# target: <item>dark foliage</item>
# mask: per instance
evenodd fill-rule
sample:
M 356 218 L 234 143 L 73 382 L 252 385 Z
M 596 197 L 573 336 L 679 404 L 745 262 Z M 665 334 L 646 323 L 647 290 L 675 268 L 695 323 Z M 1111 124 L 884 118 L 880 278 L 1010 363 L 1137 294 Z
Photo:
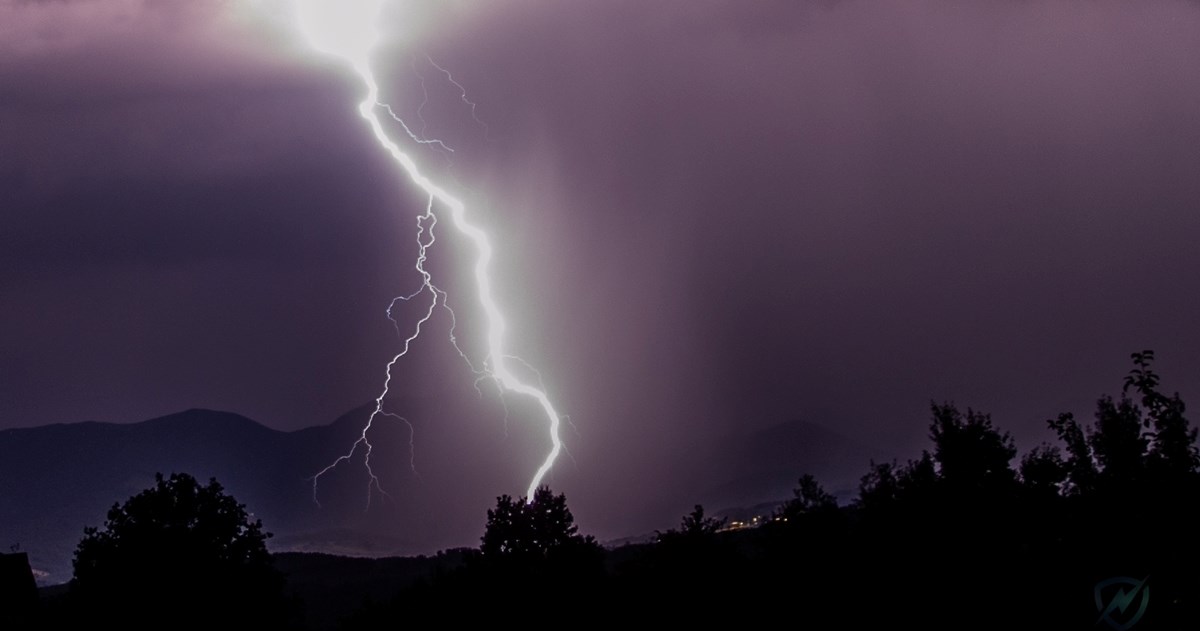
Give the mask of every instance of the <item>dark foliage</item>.
M 444 620 L 449 613 L 456 623 L 494 623 L 494 612 L 500 608 L 534 608 L 542 616 L 575 615 L 571 613 L 593 607 L 604 581 L 604 552 L 593 537 L 579 534 L 565 497 L 544 486 L 537 488 L 532 498 L 498 497 L 495 508 L 488 510 L 486 525 L 479 549 L 466 554 L 462 565 L 450 571 L 434 575 L 405 590 L 388 602 L 369 605 L 346 622 L 346 627 L 357 629 L 394 628 L 398 621 L 423 621 Z
M 235 620 L 249 624 L 284 623 L 282 604 L 283 577 L 274 569 L 265 542 L 269 536 L 235 499 L 227 494 L 215 479 L 203 486 L 188 474 L 174 473 L 166 478 L 157 473 L 155 486 L 111 507 L 104 528 L 87 527 L 74 556 L 75 575 L 71 585 L 71 595 L 79 612 L 91 620 L 137 627 L 209 627 Z
M 799 520 L 808 516 L 827 515 L 837 511 L 837 503 L 835 497 L 826 491 L 811 474 L 805 474 L 800 478 L 792 500 L 786 503 L 775 517 L 791 521 Z
M 37 589 L 27 554 L 14 551 L 20 546 L 14 545 L 12 553 L 0 553 L 0 628 L 21 628 L 32 625 L 38 613 L 39 606 Z
M 600 624 L 662 621 L 674 625 L 785 624 L 803 629 L 1109 629 L 1095 605 L 1095 585 L 1113 577 L 1148 578 L 1154 597 L 1137 629 L 1191 629 L 1200 617 L 1200 555 L 1194 541 L 1200 522 L 1193 510 L 1200 496 L 1196 435 L 1179 397 L 1162 395 L 1149 351 L 1133 355 L 1135 365 L 1119 398 L 1100 397 L 1092 425 L 1084 426 L 1068 413 L 1047 422 L 1059 444 L 1038 446 L 1020 458 L 1010 436 L 996 427 L 988 415 L 949 403 L 931 404 L 930 450 L 905 463 L 870 463 L 854 503 L 840 507 L 812 476 L 801 476 L 792 498 L 758 528 L 724 527 L 698 506 L 674 529 L 657 533 L 654 543 L 608 550 L 606 570 L 596 575 L 593 557 L 576 557 L 551 569 L 549 560 L 578 537 L 563 497 L 541 492 L 531 504 L 502 497 L 490 512 L 481 550 L 463 571 L 408 592 L 405 613 L 456 598 L 488 604 L 488 593 L 548 615 Z M 395 608 L 374 621 L 386 626 L 404 618 Z M 590 573 L 571 573 L 575 563 L 591 568 Z
M 1120 576 L 1149 585 L 1154 597 L 1134 629 L 1192 629 L 1200 618 L 1200 517 L 1194 510 L 1200 498 L 1200 463 L 1193 429 L 1178 394 L 1164 395 L 1149 351 L 1133 354 L 1134 364 L 1119 397 L 1101 396 L 1090 426 L 1066 412 L 1047 422 L 1058 443 L 1040 445 L 1019 458 L 1011 437 L 996 427 L 988 415 L 948 403 L 931 403 L 930 448 L 908 462 L 870 462 L 854 502 L 841 507 L 811 474 L 800 477 L 792 498 L 754 525 L 724 524 L 698 505 L 672 529 L 657 533 L 653 542 L 604 551 L 592 538 L 579 533 L 564 496 L 539 487 L 531 499 L 501 496 L 488 512 L 480 548 L 408 565 L 404 572 L 387 573 L 387 590 L 374 582 L 355 589 L 370 601 L 342 623 L 345 628 L 396 628 L 405 623 L 495 623 L 502 614 L 526 625 L 584 624 L 598 626 L 641 624 L 787 626 L 802 629 L 1113 629 L 1096 605 L 1096 586 Z M 173 477 L 112 511 L 104 531 L 89 529 L 77 556 L 76 596 L 87 596 L 88 614 L 118 615 L 168 603 L 176 621 L 227 621 L 243 592 L 261 594 L 269 603 L 277 592 L 262 543 L 267 535 L 214 483 L 202 488 L 189 478 Z M 314 599 L 341 583 L 312 568 L 305 579 Z M 1110 612 L 1117 627 L 1135 612 Z M 188 516 L 206 515 L 204 528 Z
M 724 526 L 725 520 L 706 516 L 702 505 L 697 504 L 691 513 L 684 516 L 678 529 L 671 529 L 664 532 L 656 531 L 656 543 L 667 545 L 689 542 L 697 542 L 709 540 Z
M 695 505 L 693 511 L 682 518 L 678 528 L 656 533 L 655 543 L 642 558 L 636 560 L 641 564 L 641 569 L 621 568 L 625 573 L 634 575 L 635 580 L 625 585 L 624 599 L 636 602 L 641 599 L 649 600 L 642 606 L 651 607 L 673 606 L 685 607 L 687 599 L 712 596 L 730 568 L 736 564 L 737 558 L 721 533 L 725 520 L 706 516 L 702 505 Z M 664 583 L 673 586 L 675 594 L 657 589 L 641 581 Z M 675 605 L 666 605 L 674 599 Z
M 571 554 L 583 547 L 596 545 L 592 537 L 578 534 L 574 519 L 563 494 L 554 495 L 548 487 L 537 488 L 532 499 L 523 498 L 515 500 L 506 494 L 497 498 L 497 507 L 487 511 L 487 521 L 480 549 L 482 556 L 490 562 L 529 565 L 552 561 L 561 556 Z

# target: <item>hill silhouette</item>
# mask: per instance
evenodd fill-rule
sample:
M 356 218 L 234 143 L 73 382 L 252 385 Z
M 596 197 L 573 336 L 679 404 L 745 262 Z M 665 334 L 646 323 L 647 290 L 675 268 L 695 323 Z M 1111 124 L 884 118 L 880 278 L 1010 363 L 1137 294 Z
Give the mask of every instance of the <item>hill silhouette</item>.
M 269 541 L 272 550 L 378 557 L 423 554 L 478 542 L 479 515 L 498 489 L 470 487 L 467 475 L 437 477 L 437 486 L 451 485 L 444 493 L 408 468 L 409 429 L 403 423 L 384 417 L 375 423 L 370 437 L 381 451 L 373 463 L 396 502 L 375 493 L 367 511 L 367 478 L 359 457 L 320 480 L 319 507 L 314 501 L 311 476 L 350 449 L 374 405 L 350 411 L 330 424 L 288 432 L 274 430 L 236 413 L 197 409 L 130 424 L 84 422 L 0 431 L 0 545 L 20 544 L 29 554 L 40 584 L 49 585 L 70 580 L 72 555 L 86 525 L 99 525 L 113 503 L 153 484 L 155 472 L 186 471 L 202 481 L 214 476 L 276 535 Z M 845 477 L 839 470 L 860 472 L 872 453 L 851 440 L 811 423 L 793 422 L 731 440 L 722 455 L 730 464 L 708 470 L 704 483 L 715 491 L 703 499 L 715 507 L 746 506 L 760 501 L 786 499 L 800 471 L 816 471 L 830 481 Z M 441 439 L 418 425 L 418 460 L 430 481 L 439 474 L 429 468 L 459 469 L 461 461 L 500 460 L 487 441 L 499 439 L 502 426 L 489 428 L 471 419 L 446 421 L 438 431 L 457 436 Z M 437 402 L 405 401 L 413 419 L 433 417 Z M 476 443 L 456 437 L 468 434 L 480 445 L 471 456 L 452 460 L 448 455 Z
M 340 502 L 327 502 L 324 510 L 313 503 L 310 476 L 352 445 L 369 410 L 364 408 L 347 413 L 332 424 L 281 433 L 234 413 L 195 409 L 138 423 L 122 424 L 87 422 L 0 431 L 0 534 L 29 551 L 42 583 L 57 583 L 71 578 L 70 558 L 85 525 L 98 525 L 112 503 L 149 485 L 157 471 L 188 471 L 203 479 L 218 476 L 260 518 L 283 537 L 284 544 L 302 548 L 307 532 L 317 539 L 369 539 L 361 522 L 349 518 Z M 352 481 L 353 474 L 332 476 L 324 480 L 327 494 L 332 497 L 352 492 L 360 502 L 355 512 L 362 513 L 363 486 Z M 375 435 L 379 441 L 398 440 L 397 430 L 380 423 Z M 345 526 L 348 521 L 358 533 L 326 536 L 320 533 Z M 387 552 L 405 551 L 398 541 Z

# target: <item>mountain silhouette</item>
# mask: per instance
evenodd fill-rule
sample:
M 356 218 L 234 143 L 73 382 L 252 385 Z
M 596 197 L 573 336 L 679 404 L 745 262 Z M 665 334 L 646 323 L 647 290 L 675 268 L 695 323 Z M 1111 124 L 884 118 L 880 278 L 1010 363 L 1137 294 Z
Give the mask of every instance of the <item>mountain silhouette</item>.
M 477 545 L 486 513 L 498 494 L 525 487 L 528 463 L 540 446 L 520 432 L 538 432 L 536 424 L 513 424 L 506 429 L 493 403 L 477 396 L 404 400 L 401 406 L 413 421 L 414 435 L 404 422 L 385 416 L 377 417 L 369 436 L 376 449 L 371 464 L 388 495 L 370 489 L 361 446 L 352 459 L 321 478 L 315 500 L 312 476 L 348 451 L 358 438 L 374 404 L 351 411 L 330 424 L 288 432 L 274 430 L 234 413 L 195 409 L 133 424 L 85 422 L 0 431 L 0 546 L 15 546 L 28 553 L 39 584 L 55 584 L 70 580 L 72 554 L 86 526 L 102 526 L 108 508 L 153 485 L 155 473 L 187 472 L 203 481 L 213 476 L 275 536 L 267 543 L 272 550 L 379 557 L 430 553 L 442 549 Z M 710 490 L 704 501 L 717 508 L 788 498 L 799 474 L 813 471 L 836 484 L 858 479 L 837 471 L 861 472 L 873 452 L 851 440 L 817 425 L 796 421 L 729 439 L 695 480 Z M 416 440 L 416 462 L 410 462 L 409 440 Z
M 311 476 L 352 447 L 371 408 L 362 408 L 346 414 L 333 423 L 292 432 L 276 431 L 234 413 L 195 409 L 139 423 L 123 424 L 87 422 L 0 431 L 0 543 L 28 550 L 41 583 L 57 583 L 70 579 L 72 553 L 86 526 L 101 526 L 109 507 L 152 485 L 155 472 L 187 471 L 200 479 L 214 477 L 274 533 L 277 548 L 299 549 L 320 548 L 381 554 L 407 552 L 404 540 L 378 535 L 371 522 L 385 523 L 392 512 L 386 504 L 366 513 L 366 475 L 361 463 L 361 449 L 354 460 L 321 480 L 322 505 L 314 503 Z M 379 421 L 370 434 L 377 444 L 408 442 L 407 428 Z

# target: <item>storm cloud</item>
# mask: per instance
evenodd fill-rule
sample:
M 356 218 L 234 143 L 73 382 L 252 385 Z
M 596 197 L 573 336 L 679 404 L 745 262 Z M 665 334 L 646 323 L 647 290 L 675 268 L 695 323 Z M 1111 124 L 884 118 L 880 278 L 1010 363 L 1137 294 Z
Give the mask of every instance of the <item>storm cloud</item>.
M 1187 398 L 1198 389 L 1200 229 L 1200 6 L 1192 2 L 789 2 L 512 0 L 504 2 L 392 3 L 376 65 L 389 103 L 455 148 L 451 158 L 427 151 L 420 158 L 461 192 L 497 241 L 498 294 L 511 315 L 513 348 L 538 368 L 575 427 L 552 483 L 567 492 L 585 529 L 612 536 L 657 527 L 689 507 L 710 481 L 704 460 L 727 438 L 798 417 L 826 425 L 885 452 L 909 455 L 924 442 L 928 401 L 950 399 L 988 411 L 1026 447 L 1043 438 L 1044 420 L 1066 409 L 1086 415 L 1096 395 L 1119 388 L 1131 351 L 1157 348 L 1166 386 Z M 392 296 L 414 289 L 415 217 L 424 204 L 387 163 L 353 111 L 361 90 L 334 62 L 303 54 L 279 20 L 230 11 L 225 3 L 75 2 L 4 4 L 0 25 L 0 428 L 79 420 L 133 421 L 196 406 L 232 410 L 285 430 L 324 422 L 375 397 L 397 336 L 383 312 Z M 471 381 L 446 341 L 431 337 L 401 370 L 403 390 L 413 396 Z M 452 289 L 464 287 L 452 237 L 432 264 Z M 430 59 L 467 88 L 483 127 Z M 466 345 L 473 304 L 459 297 Z M 512 462 L 513 480 L 531 463 Z

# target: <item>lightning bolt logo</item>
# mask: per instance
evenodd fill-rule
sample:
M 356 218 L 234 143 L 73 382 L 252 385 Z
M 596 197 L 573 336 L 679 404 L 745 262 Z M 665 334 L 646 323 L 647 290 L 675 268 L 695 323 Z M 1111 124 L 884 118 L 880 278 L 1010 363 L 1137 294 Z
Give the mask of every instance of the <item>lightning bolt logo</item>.
M 1131 578 L 1121 577 L 1116 577 L 1098 583 L 1095 588 L 1095 602 L 1097 610 L 1101 612 L 1096 624 L 1103 622 L 1117 631 L 1126 631 L 1139 622 L 1144 615 L 1149 602 L 1149 587 L 1145 585 L 1148 577 L 1139 581 Z M 1123 585 L 1131 589 L 1119 588 L 1106 605 L 1104 603 L 1104 589 L 1114 585 Z M 1122 622 L 1117 614 L 1124 616 L 1138 595 L 1141 596 L 1139 609 Z
M 378 40 L 376 21 L 386 0 L 293 0 L 297 28 L 312 49 L 341 58 L 361 80 L 366 93 L 357 108 L 378 143 L 413 184 L 429 197 L 424 215 L 418 216 L 418 255 L 415 267 L 423 282 L 415 293 L 394 299 L 387 311 L 399 334 L 400 325 L 391 314 L 397 303 L 426 299 L 426 310 L 404 342 L 401 349 L 387 365 L 382 389 L 360 435 L 347 452 L 312 477 L 314 502 L 320 478 L 361 450 L 369 477 L 367 506 L 374 491 L 387 495 L 371 466 L 373 447 L 368 437 L 373 424 L 379 416 L 395 417 L 408 424 L 410 435 L 410 465 L 415 473 L 412 427 L 404 418 L 384 410 L 395 365 L 407 352 L 439 305 L 451 314 L 450 342 L 479 378 L 476 383 L 491 380 L 501 392 L 532 398 L 546 421 L 551 449 L 533 475 L 525 496 L 530 499 L 564 448 L 560 436 L 561 418 L 543 387 L 525 382 L 512 371 L 512 365 L 526 365 L 506 349 L 507 322 L 494 296 L 490 265 L 495 251 L 486 232 L 470 221 L 466 204 L 422 172 L 414 158 L 388 135 L 381 120 L 381 112 L 399 124 L 411 142 L 452 152 L 441 140 L 428 139 L 412 130 L 389 106 L 379 100 L 379 86 L 368 59 Z M 434 284 L 432 275 L 424 268 L 427 252 L 435 244 L 434 229 L 439 216 L 449 217 L 449 224 L 472 245 L 473 257 L 472 273 L 476 297 L 483 311 L 486 352 L 482 365 L 477 368 L 457 344 L 454 332 L 457 321 L 447 302 L 447 293 Z M 475 114 L 475 103 L 469 100 L 461 84 L 446 70 L 430 61 L 461 93 L 461 100 L 471 108 L 472 119 L 483 125 Z

